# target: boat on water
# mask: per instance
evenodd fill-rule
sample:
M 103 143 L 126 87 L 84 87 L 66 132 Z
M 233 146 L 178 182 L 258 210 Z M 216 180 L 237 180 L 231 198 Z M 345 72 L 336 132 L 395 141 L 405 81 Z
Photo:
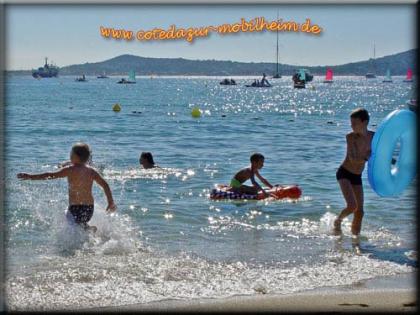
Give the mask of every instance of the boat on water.
M 262 77 L 261 81 L 256 79 L 254 81 L 252 84 L 245 85 L 245 87 L 249 87 L 264 88 L 269 88 L 273 86 L 268 82 L 267 78 L 266 80 L 266 75 L 267 74 L 263 73 L 263 77 Z
M 129 72 L 129 76 L 128 80 L 124 78 L 123 78 L 119 81 L 116 83 L 121 84 L 135 84 L 136 82 L 135 76 L 135 72 L 133 70 Z
M 411 68 L 409 68 L 407 69 L 406 80 L 405 78 L 403 82 L 413 82 L 413 77 L 412 79 L 413 74 Z
M 390 69 L 387 69 L 386 75 L 383 81 L 381 82 L 386 83 L 391 83 L 393 82 L 392 79 L 390 71 Z
M 270 88 L 273 86 L 271 85 L 267 85 L 255 84 L 254 86 L 254 83 L 250 85 L 245 85 L 245 87 L 249 87 L 262 88 Z
M 376 78 L 375 71 L 375 64 L 376 52 L 376 48 L 374 43 L 373 48 L 373 59 L 371 59 L 371 65 L 372 71 L 367 73 L 366 72 L 365 78 L 367 79 L 371 79 Z
M 226 78 L 219 82 L 220 85 L 236 85 L 236 81 L 232 79 L 228 79 Z
M 281 78 L 282 77 L 279 72 L 279 33 L 278 28 L 276 32 L 276 37 L 277 41 L 276 42 L 276 72 L 273 76 L 272 78 L 275 79 Z M 279 21 L 279 11 L 277 11 L 277 21 Z
M 77 82 L 87 82 L 88 81 L 85 76 L 84 74 L 80 77 L 78 77 L 74 80 Z
M 333 73 L 332 69 L 327 69 L 326 74 L 325 81 L 324 79 L 323 83 L 333 83 Z
M 32 76 L 35 78 L 46 78 L 57 77 L 58 75 L 59 69 L 56 65 L 50 64 L 48 64 L 48 59 L 46 56 L 44 66 L 32 71 Z
M 314 76 L 306 69 L 300 69 L 296 71 L 292 77 L 294 88 L 298 88 L 301 89 L 306 88 L 306 83 L 312 81 Z
M 99 79 L 106 79 L 110 77 L 106 76 L 105 71 L 100 75 L 96 77 Z

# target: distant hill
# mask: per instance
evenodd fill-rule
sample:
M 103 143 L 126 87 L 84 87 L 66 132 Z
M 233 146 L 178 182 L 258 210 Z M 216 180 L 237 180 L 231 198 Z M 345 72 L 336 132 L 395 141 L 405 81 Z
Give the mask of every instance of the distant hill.
M 206 60 L 191 60 L 180 58 L 149 58 L 131 55 L 122 55 L 111 59 L 100 62 L 66 66 L 60 69 L 60 75 L 95 75 L 100 74 L 105 71 L 107 75 L 126 75 L 130 70 L 134 70 L 137 75 L 197 75 L 222 76 L 245 75 L 260 75 L 264 72 L 269 75 L 273 74 L 275 67 L 275 63 L 251 63 L 228 61 Z M 368 72 L 373 70 L 378 75 L 384 75 L 388 66 L 392 75 L 404 75 L 410 66 L 416 74 L 416 59 L 417 49 L 413 49 L 408 51 L 375 59 L 351 63 L 341 65 L 321 66 L 317 66 L 313 67 L 309 66 L 280 64 L 280 70 L 282 75 L 292 75 L 294 70 L 298 68 L 305 68 L 316 75 L 324 75 L 327 68 L 332 68 L 335 75 L 364 75 Z

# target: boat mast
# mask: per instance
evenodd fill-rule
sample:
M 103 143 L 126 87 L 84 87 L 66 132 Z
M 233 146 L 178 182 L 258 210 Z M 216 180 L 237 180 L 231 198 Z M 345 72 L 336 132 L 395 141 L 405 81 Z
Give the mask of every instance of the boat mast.
M 276 33 L 277 38 L 276 53 L 276 75 L 279 75 L 279 34 L 278 27 Z M 279 22 L 279 10 L 277 10 L 277 22 Z
M 376 54 L 376 47 L 374 42 L 373 47 L 373 51 L 374 55 L 373 60 L 373 70 L 375 74 L 376 72 L 375 62 Z

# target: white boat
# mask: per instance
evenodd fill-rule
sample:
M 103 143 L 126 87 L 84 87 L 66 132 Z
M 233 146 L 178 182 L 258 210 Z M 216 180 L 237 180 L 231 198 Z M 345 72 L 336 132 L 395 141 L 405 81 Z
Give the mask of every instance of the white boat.
M 391 77 L 390 70 L 388 67 L 385 78 L 382 82 L 385 83 L 391 83 L 393 82 Z
M 132 69 L 129 73 L 129 77 L 127 81 L 125 78 L 123 78 L 119 81 L 116 83 L 121 84 L 134 84 L 136 83 L 135 74 L 135 73 Z

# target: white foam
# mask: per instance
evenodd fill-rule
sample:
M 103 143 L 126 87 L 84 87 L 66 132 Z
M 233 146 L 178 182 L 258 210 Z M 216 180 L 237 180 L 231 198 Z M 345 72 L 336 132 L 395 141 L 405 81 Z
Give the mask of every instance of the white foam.
M 373 259 L 366 255 L 357 256 L 349 252 L 332 252 L 327 255 L 327 261 L 309 266 L 298 266 L 292 267 L 260 265 L 254 266 L 241 262 L 226 263 L 220 262 L 211 262 L 184 254 L 174 257 L 166 256 L 150 253 L 137 253 L 125 255 L 108 255 L 102 256 L 81 254 L 67 259 L 62 258 L 50 263 L 47 269 L 38 271 L 26 276 L 17 276 L 9 277 L 6 282 L 7 299 L 10 310 L 44 310 L 73 309 L 143 303 L 166 299 L 212 298 L 261 293 L 275 293 L 286 294 L 326 286 L 348 285 L 363 280 L 379 276 L 387 276 L 415 271 L 412 267 L 391 262 Z
M 174 176 L 183 180 L 187 179 L 195 175 L 195 171 L 190 169 L 185 170 L 181 169 L 173 168 L 159 168 L 145 169 L 139 168 L 126 170 L 106 169 L 104 171 L 104 177 L 107 179 L 122 181 L 133 179 L 154 179 L 152 180 L 166 179 L 170 176 Z

